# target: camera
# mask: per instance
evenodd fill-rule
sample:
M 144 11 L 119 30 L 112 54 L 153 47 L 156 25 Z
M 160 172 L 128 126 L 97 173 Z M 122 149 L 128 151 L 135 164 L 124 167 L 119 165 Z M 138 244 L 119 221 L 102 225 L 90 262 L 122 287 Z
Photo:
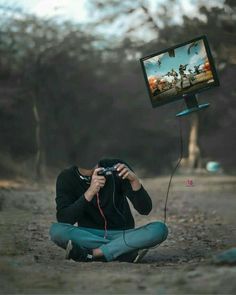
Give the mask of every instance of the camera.
M 118 173 L 118 172 L 114 166 L 110 167 L 103 168 L 103 170 L 99 171 L 98 171 L 97 175 L 101 176 L 105 176 L 112 175 L 113 172 Z

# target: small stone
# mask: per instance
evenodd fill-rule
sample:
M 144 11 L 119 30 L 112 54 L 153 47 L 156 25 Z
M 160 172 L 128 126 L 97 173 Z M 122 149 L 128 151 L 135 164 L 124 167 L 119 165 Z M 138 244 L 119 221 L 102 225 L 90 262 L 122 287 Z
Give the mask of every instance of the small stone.
M 145 290 L 147 287 L 143 285 L 138 285 L 138 289 L 143 290 Z
M 194 270 L 196 271 L 192 271 L 187 274 L 188 277 L 191 278 L 198 277 L 202 275 L 202 274 L 203 273 L 198 270 Z
M 33 231 L 37 230 L 37 226 L 35 224 L 31 224 L 29 225 L 28 226 L 28 230 Z

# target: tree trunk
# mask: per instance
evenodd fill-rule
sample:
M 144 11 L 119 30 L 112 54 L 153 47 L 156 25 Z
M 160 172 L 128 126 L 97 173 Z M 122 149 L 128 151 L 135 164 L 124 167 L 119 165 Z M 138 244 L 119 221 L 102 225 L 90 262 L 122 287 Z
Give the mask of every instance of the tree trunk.
M 36 148 L 37 148 L 35 159 L 35 176 L 36 180 L 42 180 L 42 179 L 44 175 L 44 157 L 42 148 L 41 137 L 41 127 L 39 114 L 37 105 L 35 97 L 35 95 L 32 95 L 33 99 L 33 111 L 35 122 L 36 122 L 35 135 Z

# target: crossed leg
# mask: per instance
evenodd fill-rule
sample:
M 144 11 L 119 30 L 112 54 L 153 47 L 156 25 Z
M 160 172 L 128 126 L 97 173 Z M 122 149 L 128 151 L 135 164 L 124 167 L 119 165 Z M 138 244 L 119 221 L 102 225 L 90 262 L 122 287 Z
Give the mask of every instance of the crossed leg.
M 66 223 L 53 223 L 50 229 L 50 234 L 52 241 L 56 243 L 59 246 L 65 249 L 68 242 L 70 240 L 78 246 L 94 250 L 93 251 L 93 255 L 98 257 L 104 255 L 107 261 L 111 261 L 114 260 L 121 255 L 136 250 L 152 247 L 163 242 L 167 237 L 168 233 L 168 229 L 166 225 L 159 221 L 155 221 L 135 229 L 124 230 L 108 230 L 106 239 L 104 236 L 104 230 L 74 226 Z

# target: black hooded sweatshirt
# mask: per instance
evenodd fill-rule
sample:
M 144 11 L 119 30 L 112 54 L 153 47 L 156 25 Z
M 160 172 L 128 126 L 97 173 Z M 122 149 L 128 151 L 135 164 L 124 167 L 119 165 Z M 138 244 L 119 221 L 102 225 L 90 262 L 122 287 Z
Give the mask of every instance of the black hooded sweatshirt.
M 152 202 L 150 197 L 142 185 L 138 191 L 133 191 L 128 179 L 123 180 L 114 173 L 112 175 L 106 176 L 106 182 L 104 187 L 100 189 L 99 194 L 100 206 L 104 215 L 103 217 L 98 207 L 96 195 L 94 197 L 90 202 L 86 200 L 84 193 L 89 188 L 90 184 L 82 178 L 78 171 L 78 167 L 74 165 L 65 169 L 58 175 L 56 183 L 56 192 L 57 218 L 58 222 L 73 224 L 77 223 L 78 226 L 99 229 L 104 229 L 105 218 L 107 223 L 107 229 L 114 230 L 130 229 L 135 227 L 134 219 L 131 212 L 127 198 L 129 199 L 136 210 L 143 215 L 148 215 L 152 208 Z M 110 167 L 118 163 L 124 163 L 133 171 L 129 165 L 123 161 L 118 159 L 101 159 L 98 164 L 99 167 Z

